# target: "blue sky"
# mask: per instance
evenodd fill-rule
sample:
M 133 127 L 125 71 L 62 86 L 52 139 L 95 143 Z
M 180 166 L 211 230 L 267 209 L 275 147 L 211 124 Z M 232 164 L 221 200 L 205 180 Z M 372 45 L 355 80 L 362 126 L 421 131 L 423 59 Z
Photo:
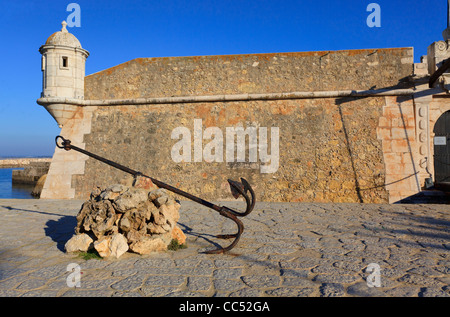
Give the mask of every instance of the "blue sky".
M 0 39 L 2 43 L 0 63 L 1 70 L 0 99 L 0 156 L 15 156 L 54 155 L 54 138 L 60 131 L 54 119 L 35 100 L 40 97 L 42 79 L 39 48 L 51 34 L 61 29 L 61 21 L 65 20 L 71 12 L 66 11 L 67 5 L 74 2 L 81 6 L 81 27 L 68 28 L 80 41 L 83 47 L 91 53 L 86 64 L 86 75 L 108 68 L 138 57 L 185 56 L 285 52 L 400 47 L 415 47 L 415 63 L 424 55 L 429 44 L 442 39 L 441 33 L 447 26 L 447 2 L 443 0 L 350 0 L 346 1 L 288 0 L 194 0 L 93 1 L 26 1 L 0 0 Z M 381 10 L 381 27 L 369 28 L 365 22 L 369 13 L 365 10 L 371 2 L 379 3 Z

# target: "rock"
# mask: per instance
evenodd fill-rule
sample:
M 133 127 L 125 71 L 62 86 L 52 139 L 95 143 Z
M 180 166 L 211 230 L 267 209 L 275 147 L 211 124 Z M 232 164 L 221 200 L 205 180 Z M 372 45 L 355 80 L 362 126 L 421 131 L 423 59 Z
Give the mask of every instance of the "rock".
M 98 240 L 94 242 L 94 247 L 95 249 L 101 257 L 106 257 L 110 256 L 111 252 L 109 245 L 110 245 L 111 237 L 104 237 L 100 240 Z
M 120 223 L 121 223 L 125 224 L 124 230 L 125 232 L 130 230 L 134 230 L 138 231 L 146 227 L 146 221 L 145 211 L 142 210 L 132 209 L 128 211 L 123 215 L 123 216 Z M 126 229 L 127 222 L 129 225 L 129 229 L 127 230 Z M 128 222 L 125 220 L 128 219 Z
M 71 239 L 66 242 L 65 247 L 66 252 L 73 252 L 80 251 L 85 252 L 92 248 L 93 246 L 93 239 L 86 234 L 84 233 L 79 235 L 74 235 Z
M 142 188 L 150 191 L 158 188 L 151 180 L 151 179 L 147 177 L 137 176 L 134 180 L 132 186 L 136 188 Z
M 37 182 L 32 192 L 31 193 L 32 196 L 36 197 L 40 197 L 40 195 L 42 191 L 47 175 L 48 174 L 45 174 L 41 176 Z
M 148 199 L 148 195 L 146 190 L 137 188 L 130 188 L 124 192 L 115 200 L 114 204 L 117 211 L 123 213 L 131 209 L 135 208 L 141 204 L 145 203 Z
M 167 232 L 162 226 L 156 224 L 151 222 L 147 226 L 148 232 L 151 234 L 163 234 Z
M 164 213 L 160 211 L 154 216 L 154 221 L 152 222 L 156 225 L 164 225 L 166 222 L 167 221 Z
M 150 191 L 143 188 L 128 187 L 124 185 L 113 185 L 103 190 L 98 188 L 93 191 L 90 199 L 83 204 L 77 216 L 77 225 L 75 229 L 76 236 L 85 236 L 91 237 L 90 245 L 94 247 L 101 257 L 119 257 L 129 250 L 141 254 L 147 254 L 157 251 L 164 251 L 174 238 L 181 244 L 185 243 L 186 238 L 183 232 L 176 225 L 179 218 L 179 212 L 180 204 L 167 194 L 166 190 L 152 187 Z
M 113 235 L 109 244 L 110 254 L 110 256 L 114 256 L 114 257 L 118 258 L 123 254 L 128 251 L 129 248 L 127 240 L 122 234 L 118 233 Z
M 164 233 L 166 234 L 161 234 L 156 236 L 156 235 L 152 237 L 159 237 L 167 246 L 171 243 L 172 239 L 172 236 L 171 231 L 169 232 Z
M 177 240 L 179 244 L 185 244 L 186 241 L 186 237 L 182 230 L 177 226 L 175 226 L 172 231 L 172 239 Z
M 159 207 L 167 203 L 168 199 L 168 196 L 161 196 L 157 198 L 153 201 L 157 208 L 158 207 Z
M 347 292 L 350 295 L 360 297 L 384 297 L 387 295 L 382 291 L 380 290 L 376 287 L 369 287 L 366 282 L 360 282 L 355 284 L 348 287 Z
M 161 238 L 154 238 L 144 237 L 144 238 L 130 245 L 130 249 L 134 252 L 142 255 L 147 254 L 149 254 L 156 251 L 163 251 L 167 250 L 167 244 L 165 244 Z
M 114 201 L 118 196 L 124 192 L 127 188 L 126 186 L 120 184 L 116 184 L 109 187 L 105 190 L 100 193 L 99 195 L 101 199 L 106 199 Z
M 179 219 L 179 212 L 180 204 L 176 203 L 172 204 L 170 204 L 162 205 L 160 208 L 160 213 L 164 214 L 167 219 L 169 220 L 171 224 L 175 224 Z
M 155 202 L 158 198 L 166 196 L 167 197 L 168 195 L 166 190 L 161 188 L 157 188 L 159 189 L 152 190 L 148 195 L 148 199 L 151 201 Z M 156 206 L 159 207 L 159 205 Z
M 126 232 L 130 231 L 131 225 L 129 219 L 126 217 L 122 217 L 120 221 L 120 226 L 118 227 L 122 230 L 120 231 Z
M 130 231 L 125 234 L 129 244 L 131 244 L 138 241 L 142 239 L 142 238 L 146 235 L 139 232 L 133 230 L 131 231 Z
M 126 239 L 121 233 L 117 233 L 111 236 L 105 237 L 100 240 L 94 242 L 94 247 L 98 253 L 102 257 L 114 257 L 118 258 L 127 251 L 128 251 L 129 247 Z
M 76 217 L 77 223 L 75 230 L 76 235 L 77 234 L 80 234 L 84 232 L 83 229 L 83 223 L 86 216 L 90 212 L 92 204 L 92 202 L 90 199 L 82 204 L 82 206 Z M 92 193 L 91 196 L 92 198 Z
M 109 200 L 102 200 L 97 202 L 93 202 L 83 207 L 83 208 L 88 210 L 82 210 L 81 215 L 84 215 L 84 218 L 78 217 L 77 215 L 77 221 L 80 221 L 79 226 L 80 224 L 79 232 L 92 232 L 95 236 L 98 239 L 104 235 L 107 235 L 108 232 L 113 230 L 113 226 L 115 222 L 116 218 L 116 214 L 114 208 Z

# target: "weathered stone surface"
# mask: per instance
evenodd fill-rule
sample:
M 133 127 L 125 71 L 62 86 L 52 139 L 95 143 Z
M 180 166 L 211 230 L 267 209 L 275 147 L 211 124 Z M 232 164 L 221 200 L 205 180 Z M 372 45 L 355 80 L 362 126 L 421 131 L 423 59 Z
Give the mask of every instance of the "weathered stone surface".
M 30 159 L 27 164 L 22 165 L 18 164 L 15 167 L 23 167 L 23 169 L 16 169 L 12 171 L 12 184 L 27 184 L 36 186 L 39 182 L 42 176 L 46 175 L 49 169 L 50 163 L 49 161 L 37 161 Z M 17 164 L 21 161 L 24 163 L 26 162 L 26 159 L 17 159 Z M 13 160 L 4 160 L 7 161 L 15 161 Z M 45 182 L 45 179 L 42 181 Z M 1 161 L 5 162 L 0 160 L 1 165 Z
M 77 235 L 93 236 L 96 241 L 92 244 L 101 257 L 119 257 L 129 250 L 141 254 L 148 254 L 153 252 L 166 250 L 172 239 L 176 239 L 180 245 L 185 243 L 186 237 L 180 228 L 176 226 L 179 216 L 180 204 L 167 194 L 165 190 L 147 186 L 151 184 L 143 182 L 144 178 L 138 184 L 143 184 L 152 190 L 150 191 L 142 187 L 136 188 L 118 184 L 110 186 L 106 189 L 96 188 L 91 194 L 90 199 L 83 204 L 77 216 L 77 225 L 75 231 Z
M 123 254 L 128 251 L 129 248 L 127 240 L 122 234 L 116 234 L 112 236 L 109 246 L 109 248 L 111 252 L 110 256 L 114 256 L 114 257 L 118 258 Z
M 322 297 L 340 297 L 344 295 L 345 295 L 345 291 L 344 287 L 340 284 L 334 283 L 324 283 L 320 288 L 320 292 Z
M 105 199 L 114 200 L 122 193 L 127 189 L 126 186 L 119 184 L 114 184 L 99 194 L 101 199 Z
M 337 98 L 274 100 L 226 101 L 161 105 L 147 104 L 113 107 L 106 102 L 94 110 L 84 140 L 87 150 L 94 152 L 101 148 L 106 157 L 134 168 L 174 186 L 181 185 L 183 190 L 208 200 L 230 199 L 226 180 L 247 177 L 262 201 L 369 202 L 388 202 L 390 193 L 382 185 L 401 179 L 410 174 L 404 166 L 385 166 L 385 162 L 394 163 L 383 155 L 392 152 L 405 165 L 402 156 L 408 149 L 396 150 L 410 143 L 413 150 L 417 147 L 414 140 L 405 140 L 404 130 L 412 139 L 416 134 L 414 130 L 414 107 L 411 101 L 399 100 L 403 114 L 386 113 L 397 108 L 396 97 L 377 97 L 362 98 Z M 389 49 L 212 56 L 157 58 L 138 58 L 86 77 L 86 100 L 97 100 L 163 97 L 242 94 L 252 93 L 257 94 L 303 91 L 307 92 L 380 89 L 390 87 L 409 88 L 406 79 L 413 74 L 413 50 L 409 48 Z M 242 124 L 244 128 L 251 126 L 250 122 L 260 127 L 280 127 L 279 169 L 273 174 L 260 173 L 261 162 L 228 162 L 225 158 L 213 163 L 175 162 L 171 157 L 171 149 L 177 141 L 170 138 L 171 132 L 178 127 L 185 127 L 192 132 L 193 118 L 202 119 L 203 128 L 216 127 L 225 133 L 226 128 Z M 104 186 L 124 177 L 122 171 L 109 169 L 107 173 L 98 173 L 104 168 L 101 162 L 87 160 L 85 166 L 84 174 L 74 175 L 72 182 L 76 198 L 86 198 L 94 182 Z M 399 139 L 385 140 L 385 134 Z M 392 179 L 385 179 L 389 168 Z
M 80 251 L 84 252 L 91 248 L 93 245 L 93 239 L 86 234 L 84 233 L 79 235 L 74 235 L 71 239 L 66 242 L 65 247 L 66 252 L 73 252 Z
M 144 238 L 130 245 L 130 249 L 134 252 L 140 254 L 149 254 L 156 251 L 163 251 L 167 250 L 167 244 L 165 244 L 161 238 L 154 238 L 144 237 Z
M 133 188 L 129 188 L 114 201 L 115 203 L 115 208 L 120 212 L 124 212 L 131 209 L 136 207 L 146 202 L 147 200 L 147 192 L 143 189 Z
M 173 239 L 178 241 L 179 244 L 184 244 L 186 240 L 186 236 L 181 229 L 177 226 L 175 226 L 172 231 L 172 237 Z
M 85 99 L 125 99 L 145 97 L 178 96 L 200 95 L 253 93 L 290 91 L 339 90 L 369 90 L 374 84 L 378 87 L 387 87 L 397 85 L 400 79 L 411 74 L 412 57 L 404 64 L 401 59 L 412 56 L 412 48 L 396 48 L 392 49 L 324 51 L 320 52 L 300 52 L 212 56 L 145 58 L 138 58 L 85 77 Z M 376 54 L 376 65 L 373 59 L 374 50 Z M 310 80 L 321 77 L 320 81 Z M 155 80 L 155 78 L 164 78 L 164 80 Z
M 94 242 L 94 247 L 98 253 L 101 257 L 109 257 L 111 253 L 110 246 L 109 248 L 111 237 L 104 237 L 100 240 L 98 240 Z
M 113 229 L 114 224 L 116 219 L 116 213 L 110 201 L 106 200 L 94 201 L 91 200 L 82 205 L 82 209 L 77 217 L 77 224 L 76 233 L 91 232 L 98 238 L 99 238 L 106 234 Z
M 115 131 L 119 130 L 130 136 L 128 141 L 118 144 L 131 154 L 127 156 L 127 165 L 135 167 L 145 173 L 207 200 L 231 199 L 227 178 L 235 179 L 246 178 L 258 194 L 259 199 L 265 201 L 363 202 L 385 202 L 389 199 L 386 189 L 382 186 L 385 182 L 385 168 L 383 158 L 382 140 L 378 139 L 376 131 L 386 102 L 381 96 L 365 99 L 343 98 L 338 108 L 334 99 L 321 99 L 266 101 L 249 101 L 244 104 L 230 102 L 206 104 L 201 106 L 187 105 L 181 109 L 172 108 L 165 110 L 142 104 L 138 110 L 109 108 L 98 110 L 93 118 L 92 133 L 86 136 L 87 149 L 93 152 L 105 146 L 112 161 L 123 161 L 122 153 L 103 143 L 103 139 L 123 139 L 122 135 L 118 136 Z M 188 127 L 192 134 L 193 118 L 201 116 L 204 127 L 215 126 L 225 134 L 227 127 L 232 127 L 238 122 L 236 117 L 223 117 L 227 112 L 240 114 L 240 118 L 250 117 L 262 127 L 267 127 L 269 136 L 272 127 L 279 127 L 281 135 L 291 136 L 283 147 L 280 139 L 279 158 L 280 166 L 275 174 L 260 172 L 261 163 L 233 162 L 223 164 L 203 162 L 199 165 L 192 162 L 174 163 L 170 152 L 177 141 L 170 138 L 172 130 L 180 126 Z M 86 161 L 85 174 L 73 177 L 77 192 L 76 197 L 83 198 L 88 190 L 85 179 L 94 179 L 102 185 L 124 177 L 122 171 L 113 169 L 99 176 L 97 171 L 102 167 L 93 161 Z M 358 174 L 357 181 L 352 177 L 354 169 Z M 155 198 L 156 207 L 164 199 Z M 146 148 L 142 149 L 142 142 L 146 143 Z M 284 178 L 272 178 L 281 174 Z M 149 155 L 148 151 L 159 155 Z M 222 144 L 225 153 L 226 144 Z M 164 125 L 156 124 L 164 121 Z M 208 144 L 204 140 L 203 147 Z
M 141 176 L 136 176 L 133 181 L 132 186 L 136 188 L 142 188 L 150 191 L 151 190 L 155 190 L 159 188 L 154 184 L 153 183 L 150 178 Z
M 41 193 L 47 177 L 47 174 L 45 174 L 41 176 L 37 182 L 32 192 L 31 193 L 32 196 L 39 197 Z
M 355 284 L 348 287 L 347 292 L 350 296 L 351 295 L 359 297 L 381 297 L 386 296 L 384 292 L 380 290 L 376 287 L 370 287 L 364 282 L 360 282 Z

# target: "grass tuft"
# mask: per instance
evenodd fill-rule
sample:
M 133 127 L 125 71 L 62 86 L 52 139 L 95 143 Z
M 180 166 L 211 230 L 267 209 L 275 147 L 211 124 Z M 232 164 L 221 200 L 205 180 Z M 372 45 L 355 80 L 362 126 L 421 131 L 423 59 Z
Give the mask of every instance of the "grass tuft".
M 95 259 L 99 260 L 102 259 L 102 258 L 95 249 L 92 249 L 85 252 L 79 252 L 77 256 L 85 260 Z
M 180 250 L 178 249 L 183 249 L 187 248 L 187 245 L 185 244 L 180 244 L 178 240 L 174 239 L 173 238 L 168 246 L 168 250 L 175 251 Z

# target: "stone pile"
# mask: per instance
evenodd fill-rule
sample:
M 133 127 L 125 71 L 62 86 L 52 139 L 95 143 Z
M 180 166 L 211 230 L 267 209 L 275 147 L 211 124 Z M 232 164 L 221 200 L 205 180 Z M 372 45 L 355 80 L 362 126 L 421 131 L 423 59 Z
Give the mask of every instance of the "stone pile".
M 66 252 L 87 251 L 94 248 L 101 257 L 119 257 L 129 250 L 139 254 L 148 254 L 152 252 L 166 250 L 171 241 L 175 240 L 180 244 L 184 244 L 186 238 L 181 229 L 177 226 L 180 204 L 168 195 L 167 191 L 153 185 L 153 190 L 137 187 L 133 187 L 117 184 L 103 190 L 99 188 L 93 191 L 89 200 L 84 202 L 77 216 L 77 223 L 74 236 L 65 244 Z

